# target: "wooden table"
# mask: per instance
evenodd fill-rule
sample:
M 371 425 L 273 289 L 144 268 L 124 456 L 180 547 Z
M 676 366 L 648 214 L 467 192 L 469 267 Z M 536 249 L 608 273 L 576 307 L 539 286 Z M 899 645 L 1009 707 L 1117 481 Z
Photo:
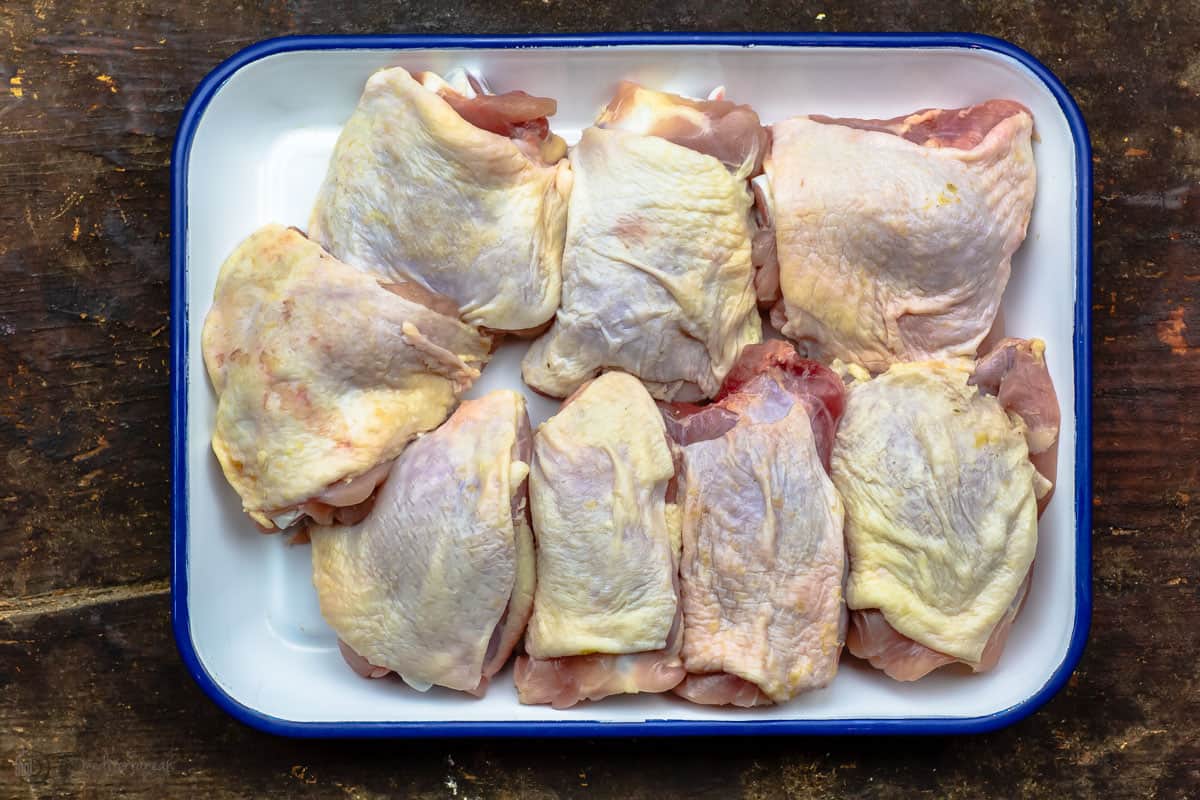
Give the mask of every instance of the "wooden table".
M 741 3 L 521 2 L 253 2 L 34 1 L 4 3 L 0 16 L 0 519 L 0 796 L 308 796 L 716 798 L 831 797 L 1192 797 L 1200 795 L 1200 403 L 1200 111 L 1200 4 L 1168 2 L 1036 4 L 1007 0 L 946 5 L 879 0 L 846 4 L 760 2 L 748 14 Z M 192 683 L 175 652 L 168 613 L 168 161 L 177 120 L 191 89 L 218 61 L 262 37 L 301 32 L 498 32 L 660 30 L 967 30 L 1002 36 L 1031 51 L 1065 80 L 1091 125 L 1095 154 L 1095 617 L 1088 651 L 1067 689 L 1031 718 L 997 734 L 960 739 L 836 739 L 526 742 L 304 742 L 270 738 L 226 718 Z

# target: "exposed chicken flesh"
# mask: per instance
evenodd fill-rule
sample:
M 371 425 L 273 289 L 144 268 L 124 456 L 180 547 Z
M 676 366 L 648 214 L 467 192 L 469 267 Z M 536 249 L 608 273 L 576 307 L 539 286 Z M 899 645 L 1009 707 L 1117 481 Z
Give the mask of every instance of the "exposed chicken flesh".
M 531 508 L 537 544 L 538 583 L 525 643 L 529 656 L 519 659 L 515 676 L 521 702 L 552 702 L 559 707 L 620 692 L 664 691 L 684 676 L 671 631 L 678 629 L 679 604 L 676 583 L 679 549 L 678 509 L 666 503 L 666 490 L 675 470 L 661 417 L 650 396 L 635 377 L 612 371 L 587 384 L 535 433 L 530 485 Z
M 491 92 L 480 79 L 460 67 L 448 73 L 445 79 L 433 72 L 416 73 L 412 76 L 424 87 L 438 94 L 466 121 L 476 127 L 511 139 L 529 158 L 551 166 L 566 155 L 566 146 L 562 138 L 552 134 L 549 129 L 548 118 L 557 112 L 557 102 L 551 98 L 537 97 L 522 91 L 512 91 L 497 95 Z
M 993 128 L 1017 114 L 1029 114 L 1028 109 L 1015 101 L 996 99 L 973 106 L 950 110 L 930 108 L 887 120 L 844 118 L 834 118 L 821 115 L 810 115 L 810 119 L 822 123 L 840 125 L 860 130 L 883 132 L 895 135 L 920 146 L 969 150 L 981 144 Z
M 821 117 L 799 117 L 774 124 L 772 151 L 765 165 L 774 215 L 782 297 L 772 313 L 773 323 L 815 357 L 836 358 L 880 372 L 896 361 L 972 357 L 994 321 L 1009 277 L 1011 256 L 1025 238 L 1037 180 L 1031 144 L 1033 121 L 1027 110 L 1012 101 L 994 100 L 967 109 L 922 111 L 898 120 L 837 120 Z
M 312 529 L 314 580 L 323 616 L 338 635 L 346 661 L 360 674 L 376 678 L 393 671 L 419 690 L 435 685 L 482 695 L 489 678 L 504 665 L 523 632 L 531 607 L 535 580 L 533 542 L 526 507 L 526 483 L 531 455 L 531 437 L 523 397 L 503 389 L 463 403 L 443 426 L 415 441 L 398 457 L 371 513 L 357 526 Z
M 1045 481 L 1039 488 L 1039 513 L 1044 510 L 1057 477 L 1057 459 L 1061 414 L 1055 390 L 1045 360 L 1045 343 L 1037 339 L 1030 340 L 1006 338 L 978 361 L 970 383 L 979 387 L 981 391 L 994 395 L 1006 410 L 1019 416 L 1025 424 L 1025 435 L 1032 462 Z
M 683 631 L 681 611 L 677 612 L 663 649 L 618 655 L 598 653 L 541 659 L 524 656 L 517 658 L 514 676 L 520 702 L 527 704 L 549 704 L 558 709 L 568 708 L 584 700 L 594 701 L 618 694 L 659 693 L 674 689 L 686 675 L 680 656 Z
M 417 78 L 396 66 L 373 74 L 338 140 L 310 222 L 310 235 L 343 261 L 391 281 L 410 281 L 454 300 L 466 321 L 494 330 L 517 331 L 537 327 L 551 319 L 560 301 L 562 251 L 571 178 L 562 139 L 549 134 L 545 116 L 555 110 L 555 101 L 515 92 L 497 96 L 475 91 L 470 83 L 458 82 L 457 88 L 428 72 Z
M 668 427 L 683 448 L 678 493 L 682 516 L 681 592 L 685 623 L 682 656 L 689 675 L 675 692 L 697 703 L 751 706 L 789 700 L 801 692 L 825 686 L 833 679 L 845 635 L 843 507 L 824 465 L 844 402 L 841 381 L 824 366 L 800 358 L 790 344 L 777 341 L 749 347 L 727 378 L 718 403 L 689 414 L 690 409 L 667 409 Z
M 634 133 L 659 137 L 699 153 L 710 155 L 723 163 L 732 172 L 744 178 L 748 178 L 759 173 L 768 148 L 769 136 L 755 112 L 748 105 L 738 105 L 724 99 L 699 100 L 648 89 L 630 81 L 621 81 L 613 99 L 594 123 L 600 128 L 626 130 Z
M 752 244 L 752 262 L 755 268 L 755 285 L 756 295 L 760 306 L 769 307 L 780 299 L 780 269 L 774 217 L 773 199 L 768 176 L 763 173 L 750 180 L 754 196 L 754 210 Z
M 732 174 L 720 159 L 646 132 L 695 124 L 706 113 L 685 99 L 641 89 L 622 105 L 623 94 L 593 127 L 586 129 L 570 156 L 574 178 L 563 263 L 563 300 L 552 327 L 527 351 L 522 368 L 526 383 L 541 392 L 562 398 L 605 369 L 620 369 L 641 378 L 658 399 L 693 400 L 713 396 L 742 347 L 761 339 L 761 323 L 756 310 L 751 257 L 751 195 L 743 172 Z M 725 111 L 724 120 L 737 118 L 739 137 L 748 110 L 722 101 L 709 101 Z M 754 155 L 740 140 L 728 150 L 749 159 Z
M 219 399 L 212 445 L 228 481 L 241 496 L 244 510 L 264 529 L 286 528 L 308 513 L 333 515 L 332 507 L 362 505 L 384 475 L 381 466 L 395 458 L 414 435 L 435 427 L 445 419 L 460 393 L 470 386 L 489 354 L 490 340 L 461 321 L 383 288 L 374 278 L 335 259 L 296 230 L 268 224 L 243 241 L 223 264 L 201 338 L 205 364 Z
M 955 663 L 965 664 L 975 672 L 983 672 L 994 668 L 1000 658 L 1014 622 L 1027 595 L 1031 572 L 1029 573 L 1007 611 L 992 630 L 978 662 L 961 660 L 929 648 L 901 634 L 890 625 L 882 612 L 877 609 L 858 610 L 851 613 L 846 645 L 852 654 L 863 659 L 895 680 L 904 681 L 918 680 L 936 669 Z

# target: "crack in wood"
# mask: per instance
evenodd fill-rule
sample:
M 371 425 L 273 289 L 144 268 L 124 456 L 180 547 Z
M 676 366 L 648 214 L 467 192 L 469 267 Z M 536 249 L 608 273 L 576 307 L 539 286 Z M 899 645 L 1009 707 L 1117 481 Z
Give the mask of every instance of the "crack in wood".
M 72 611 L 91 606 L 102 605 L 167 594 L 170 589 L 169 581 L 164 579 L 144 583 L 118 586 L 60 590 L 22 597 L 0 599 L 0 622 L 13 622 Z

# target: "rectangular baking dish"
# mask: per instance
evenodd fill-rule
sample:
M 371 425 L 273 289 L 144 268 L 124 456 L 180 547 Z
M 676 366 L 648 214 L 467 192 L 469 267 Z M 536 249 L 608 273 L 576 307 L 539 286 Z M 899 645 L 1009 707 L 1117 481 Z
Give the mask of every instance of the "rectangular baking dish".
M 1080 113 L 1062 84 L 1034 58 L 1004 41 L 972 35 L 762 35 L 629 34 L 623 35 L 484 37 L 419 36 L 294 37 L 265 41 L 235 55 L 204 78 L 185 110 L 175 145 L 172 169 L 173 626 L 182 658 L 194 678 L 218 705 L 243 722 L 275 734 L 320 737 L 965 733 L 992 730 L 1028 716 L 1064 685 L 1082 654 L 1090 619 L 1090 144 Z M 216 404 L 202 364 L 199 336 L 219 267 L 236 243 L 265 222 L 304 225 L 336 137 L 372 71 L 395 64 L 443 72 L 459 64 L 485 76 L 495 91 L 520 89 L 559 100 L 552 127 L 572 143 L 622 78 L 697 97 L 723 84 L 732 100 L 752 105 L 767 123 L 801 113 L 886 118 L 924 107 L 962 107 L 994 96 L 1019 100 L 1036 117 L 1038 193 L 1027 240 L 1016 256 L 1004 307 L 1009 335 L 1043 337 L 1063 412 L 1058 491 L 1042 521 L 1032 589 L 998 668 L 981 676 L 946 669 L 914 684 L 896 683 L 846 654 L 833 686 L 776 707 L 746 710 L 695 706 L 670 696 L 617 697 L 563 711 L 518 704 L 508 671 L 496 677 L 485 699 L 362 680 L 345 667 L 318 610 L 305 546 L 286 547 L 278 538 L 258 535 L 224 480 L 208 443 Z M 520 345 L 505 345 L 472 393 L 519 384 Z M 554 412 L 554 404 L 527 391 L 534 425 Z

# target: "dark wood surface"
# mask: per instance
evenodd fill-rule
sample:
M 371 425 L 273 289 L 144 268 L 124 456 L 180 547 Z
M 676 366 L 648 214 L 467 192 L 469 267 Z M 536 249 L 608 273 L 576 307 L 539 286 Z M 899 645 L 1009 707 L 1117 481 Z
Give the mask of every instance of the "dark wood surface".
M 622 2 L 273 2 L 269 3 L 23 0 L 0 5 L 0 455 L 0 797 L 79 796 L 616 798 L 939 797 L 1200 797 L 1200 408 L 1200 311 L 1200 3 L 1161 1 L 1047 4 L 994 0 L 935 5 L 884 0 L 846 3 Z M 1033 53 L 1065 80 L 1090 123 L 1095 153 L 1094 412 L 1095 616 L 1089 648 L 1068 687 L 1036 715 L 1004 731 L 970 738 L 512 742 L 305 742 L 272 738 L 236 724 L 200 693 L 178 659 L 169 624 L 168 251 L 168 166 L 173 135 L 189 91 L 217 62 L 258 39 L 287 33 L 668 30 L 966 30 L 1003 36 Z

